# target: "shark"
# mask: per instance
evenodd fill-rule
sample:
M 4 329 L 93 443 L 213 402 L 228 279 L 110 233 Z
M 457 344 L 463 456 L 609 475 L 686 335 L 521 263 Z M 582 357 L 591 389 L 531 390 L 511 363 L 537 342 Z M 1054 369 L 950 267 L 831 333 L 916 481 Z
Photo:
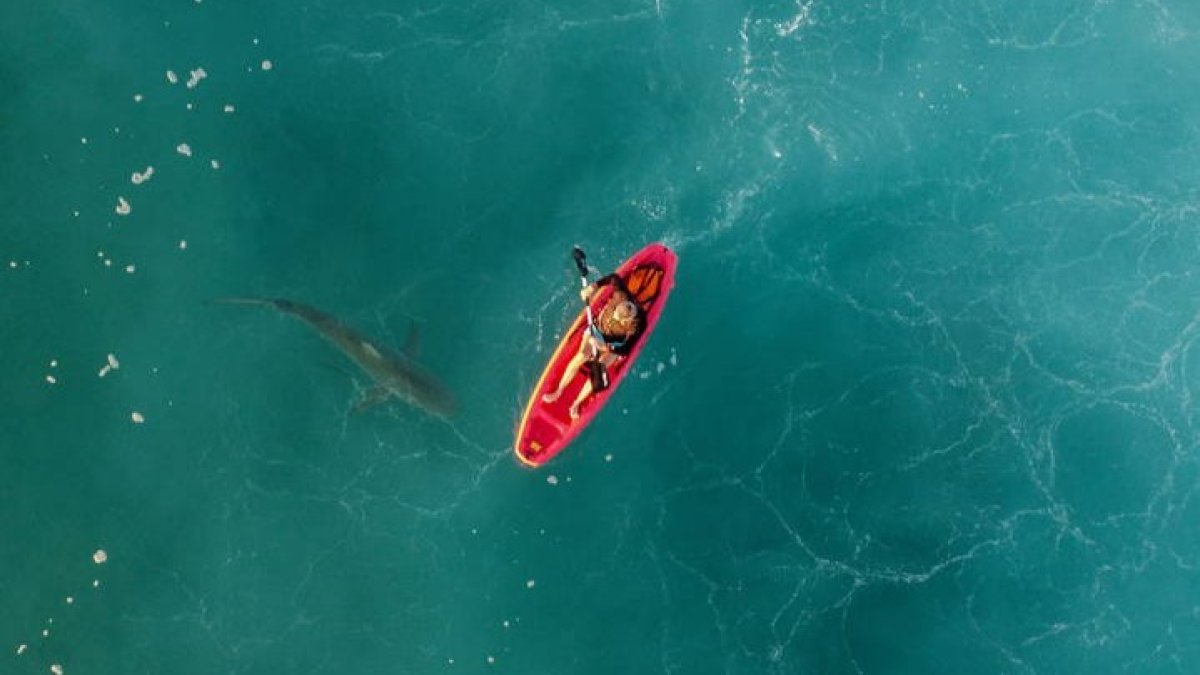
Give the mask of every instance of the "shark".
M 411 328 L 404 348 L 398 352 L 386 349 L 345 325 L 332 316 L 310 305 L 282 298 L 235 297 L 216 299 L 220 303 L 269 307 L 299 319 L 308 325 L 350 359 L 372 379 L 373 386 L 365 392 L 354 408 L 355 412 L 360 412 L 391 399 L 396 398 L 436 416 L 451 417 L 457 412 L 458 405 L 453 395 L 435 376 L 415 361 L 419 345 L 419 333 L 415 325 Z

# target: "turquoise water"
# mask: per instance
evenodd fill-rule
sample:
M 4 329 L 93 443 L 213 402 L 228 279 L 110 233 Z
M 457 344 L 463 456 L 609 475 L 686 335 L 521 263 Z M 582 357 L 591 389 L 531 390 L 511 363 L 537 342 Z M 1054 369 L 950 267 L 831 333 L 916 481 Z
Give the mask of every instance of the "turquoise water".
M 1195 397 L 1200 329 L 1200 5 L 1181 1 L 690 2 L 456 3 L 52 0 L 0 8 L 0 284 L 4 469 L 0 505 L 0 673 L 95 673 L 1193 673 L 1200 669 L 1200 428 Z M 590 429 L 550 466 L 531 472 L 512 460 L 510 440 L 525 397 L 577 302 L 568 250 L 581 243 L 601 272 L 653 239 L 668 242 L 681 256 L 677 291 L 634 371 Z M 462 412 L 447 421 L 400 404 L 352 415 L 366 378 L 301 323 L 262 309 L 205 304 L 224 295 L 276 295 L 315 304 L 383 343 L 400 346 L 414 320 L 422 329 L 420 360 L 456 393 Z

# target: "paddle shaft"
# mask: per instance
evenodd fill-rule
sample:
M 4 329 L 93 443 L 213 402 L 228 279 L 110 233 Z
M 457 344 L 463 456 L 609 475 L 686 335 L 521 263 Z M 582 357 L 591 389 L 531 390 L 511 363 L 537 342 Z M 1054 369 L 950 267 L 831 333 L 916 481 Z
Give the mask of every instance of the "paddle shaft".
M 600 358 L 600 352 L 598 347 L 592 342 L 592 360 L 594 372 L 599 374 L 593 376 L 593 387 L 597 392 L 607 387 L 608 381 L 607 372 Z M 572 254 L 581 278 L 582 289 L 589 286 L 585 252 L 577 245 L 573 250 Z M 585 309 L 589 332 L 595 331 L 595 323 L 590 302 L 585 300 Z M 589 339 L 586 334 L 583 339 Z
M 577 246 L 573 248 L 573 257 L 581 278 L 581 288 L 585 288 L 589 285 L 588 276 L 588 271 L 585 254 L 581 248 Z M 595 324 L 590 302 L 585 301 L 586 316 L 589 329 L 595 329 Z M 594 356 L 598 356 L 597 351 L 593 345 L 593 352 Z

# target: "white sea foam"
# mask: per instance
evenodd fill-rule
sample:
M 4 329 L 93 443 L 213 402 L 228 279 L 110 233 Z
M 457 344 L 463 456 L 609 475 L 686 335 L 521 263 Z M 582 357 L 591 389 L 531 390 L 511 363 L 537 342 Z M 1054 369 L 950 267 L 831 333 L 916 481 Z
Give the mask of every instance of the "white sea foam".
M 204 68 L 200 67 L 190 71 L 188 80 L 186 83 L 186 87 L 190 89 L 195 89 L 202 80 L 208 77 L 208 75 Z
M 153 166 L 147 166 L 143 172 L 134 172 L 131 176 L 131 182 L 135 185 L 139 185 L 149 180 L 153 176 L 154 172 Z

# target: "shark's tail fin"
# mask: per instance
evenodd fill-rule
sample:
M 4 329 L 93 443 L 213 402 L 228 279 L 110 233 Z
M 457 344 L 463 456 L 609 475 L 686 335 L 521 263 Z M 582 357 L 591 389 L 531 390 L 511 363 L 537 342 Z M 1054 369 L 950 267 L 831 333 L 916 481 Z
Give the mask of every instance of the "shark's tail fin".
M 269 298 L 245 297 L 224 297 L 211 300 L 210 303 L 219 304 L 256 305 L 261 306 L 271 307 L 284 312 L 288 312 L 294 310 L 294 304 L 290 301 L 285 299 Z

